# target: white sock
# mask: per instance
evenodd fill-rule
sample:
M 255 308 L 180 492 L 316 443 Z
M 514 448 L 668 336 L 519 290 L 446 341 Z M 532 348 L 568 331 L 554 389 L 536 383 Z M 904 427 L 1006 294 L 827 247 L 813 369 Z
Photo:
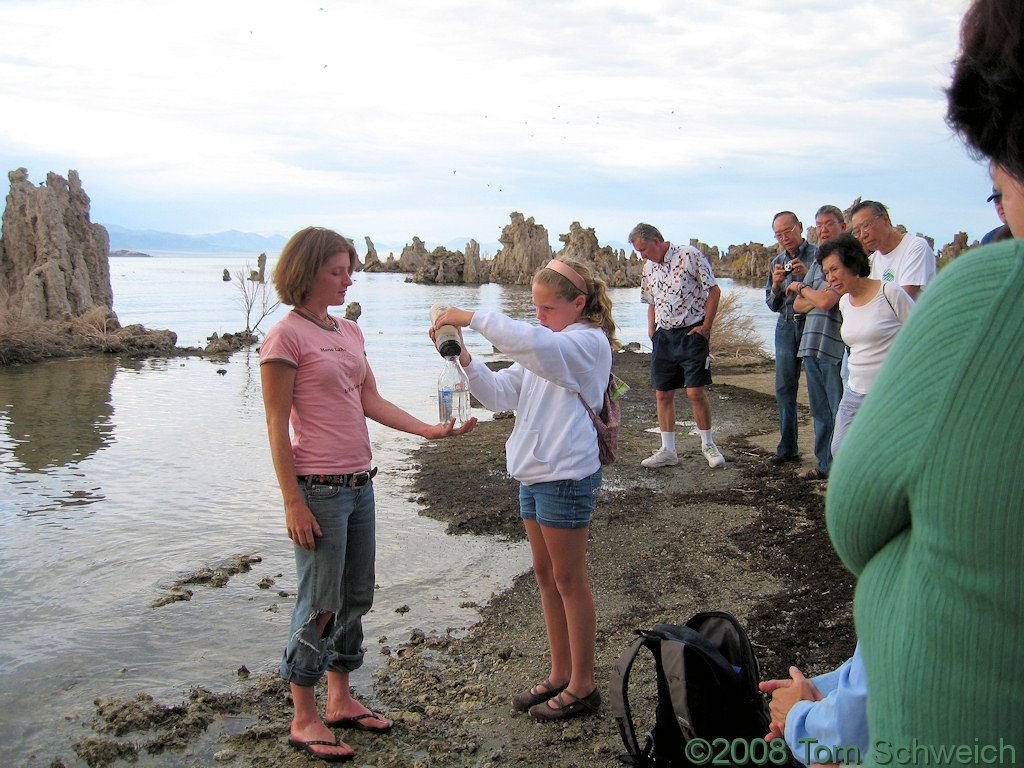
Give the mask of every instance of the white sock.
M 714 441 L 712 435 L 712 429 L 703 430 L 698 428 L 702 441 L 702 447 L 714 444 Z
M 662 431 L 661 433 L 662 445 L 662 449 L 671 452 L 676 452 L 676 435 L 675 431 L 668 432 Z

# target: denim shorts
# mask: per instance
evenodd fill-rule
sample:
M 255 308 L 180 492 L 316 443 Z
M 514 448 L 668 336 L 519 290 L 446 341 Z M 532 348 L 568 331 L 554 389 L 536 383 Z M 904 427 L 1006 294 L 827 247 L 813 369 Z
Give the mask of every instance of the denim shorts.
M 303 499 L 317 520 L 322 533 L 315 541 L 316 548 L 311 551 L 293 545 L 298 577 L 296 601 L 293 611 L 290 637 L 282 659 L 281 674 L 284 679 L 302 686 L 313 686 L 326 671 L 349 672 L 359 667 L 363 660 L 363 633 L 361 619 L 372 607 L 375 578 L 375 513 L 373 482 L 358 489 L 323 483 L 299 483 Z M 316 630 L 316 619 L 322 613 L 333 613 L 321 636 Z
M 578 481 L 570 480 L 562 480 L 536 483 L 531 485 L 520 484 L 520 497 L 521 517 L 525 520 L 534 520 L 542 526 L 553 528 L 585 528 L 591 526 L 592 514 L 595 504 L 595 495 L 601 483 L 602 470 L 598 469 L 595 473 Z

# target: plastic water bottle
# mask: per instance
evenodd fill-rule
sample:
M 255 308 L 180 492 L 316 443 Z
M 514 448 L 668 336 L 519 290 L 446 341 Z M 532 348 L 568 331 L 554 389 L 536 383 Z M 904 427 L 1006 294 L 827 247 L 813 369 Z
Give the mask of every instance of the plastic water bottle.
M 443 325 L 435 333 L 435 345 L 442 357 L 459 357 L 462 349 L 458 330 L 452 325 Z M 431 307 L 430 315 L 432 325 L 441 313 L 450 308 L 446 303 L 438 302 Z
M 446 422 L 455 417 L 457 428 L 470 419 L 470 403 L 469 380 L 457 356 L 447 356 L 441 373 L 438 380 L 439 421 Z

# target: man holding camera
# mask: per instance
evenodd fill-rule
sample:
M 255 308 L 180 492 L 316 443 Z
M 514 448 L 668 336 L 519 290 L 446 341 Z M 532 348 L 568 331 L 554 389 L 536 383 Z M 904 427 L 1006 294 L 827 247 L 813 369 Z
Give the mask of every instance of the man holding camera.
M 775 453 L 768 461 L 776 465 L 799 459 L 796 399 L 802 362 L 798 356 L 805 315 L 794 311 L 793 305 L 798 293 L 787 291 L 788 285 L 795 281 L 800 282 L 816 259 L 817 247 L 807 242 L 803 236 L 803 225 L 792 211 L 783 211 L 775 215 L 772 225 L 775 237 L 780 246 L 780 254 L 772 261 L 766 292 L 766 303 L 771 310 L 779 314 L 775 334 L 776 390 L 781 438 Z

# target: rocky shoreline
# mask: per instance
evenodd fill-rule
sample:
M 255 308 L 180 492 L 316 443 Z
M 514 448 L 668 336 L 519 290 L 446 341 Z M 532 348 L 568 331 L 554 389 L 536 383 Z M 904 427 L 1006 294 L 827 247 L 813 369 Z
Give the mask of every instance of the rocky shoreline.
M 835 667 L 851 654 L 855 643 L 852 621 L 853 578 L 832 551 L 823 522 L 824 498 L 814 484 L 796 479 L 797 467 L 779 471 L 765 461 L 777 438 L 772 366 L 764 360 L 741 360 L 716 368 L 716 383 L 709 388 L 719 443 L 729 464 L 711 471 L 699 453 L 699 439 L 680 434 L 680 466 L 652 471 L 638 465 L 657 443 L 654 395 L 647 381 L 648 355 L 625 352 L 615 357 L 614 370 L 633 387 L 622 401 L 623 420 L 619 461 L 607 468 L 590 538 L 588 563 L 598 616 L 597 677 L 605 695 L 613 664 L 638 629 L 661 623 L 682 623 L 698 610 L 732 610 L 747 627 L 762 665 L 762 678 L 783 676 L 791 663 L 814 675 Z M 533 576 L 527 572 L 480 610 L 480 622 L 466 633 L 414 632 L 408 637 L 379 638 L 387 662 L 375 675 L 372 696 L 366 679 L 354 678 L 357 694 L 397 722 L 388 736 L 348 731 L 339 734 L 360 753 L 353 765 L 416 768 L 616 766 L 623 747 L 606 704 L 600 716 L 542 725 L 511 709 L 509 696 L 544 678 L 548 670 L 543 620 Z M 274 674 L 246 681 L 238 692 L 216 693 L 197 688 L 180 706 L 164 707 L 143 696 L 130 701 L 97 700 L 96 737 L 79 741 L 73 749 L 90 768 L 129 759 L 144 765 L 167 764 L 149 756 L 181 750 L 189 765 L 308 766 L 317 762 L 285 745 L 291 708 L 287 688 Z M 522 538 L 514 482 L 505 474 L 503 445 L 513 422 L 496 418 L 460 440 L 423 444 L 415 456 L 419 466 L 413 489 L 426 514 L 446 522 L 450 533 Z M 649 698 L 651 682 L 636 672 L 634 700 Z M 804 407 L 800 416 L 806 428 L 811 420 Z

